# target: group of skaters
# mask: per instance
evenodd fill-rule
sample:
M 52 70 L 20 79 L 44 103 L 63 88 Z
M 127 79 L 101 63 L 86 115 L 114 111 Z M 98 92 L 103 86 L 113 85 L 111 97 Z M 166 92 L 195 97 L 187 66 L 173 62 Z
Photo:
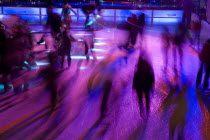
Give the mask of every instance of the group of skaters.
M 10 90 L 9 83 L 9 79 L 13 79 L 19 76 L 19 72 L 22 68 L 24 66 L 30 70 L 30 60 L 32 57 L 33 42 L 28 25 L 23 20 L 19 19 L 17 23 L 9 31 L 8 33 L 6 27 L 2 22 L 0 28 L 0 66 L 1 64 L 0 70 L 2 75 L 2 82 L 4 85 L 4 90 L 6 91 Z M 45 77 L 49 84 L 51 95 L 52 108 L 55 108 L 58 96 L 57 90 L 57 64 L 60 63 L 60 67 L 58 69 L 64 68 L 64 61 L 66 56 L 67 58 L 69 68 L 71 65 L 71 42 L 76 40 L 69 34 L 72 21 L 71 14 L 70 16 L 71 11 L 75 14 L 77 14 L 68 3 L 69 2 L 65 0 L 61 16 L 53 12 L 53 8 L 51 4 L 47 8 L 48 20 L 47 18 L 46 28 L 50 28 L 54 43 L 55 51 L 49 53 L 49 60 L 50 64 L 43 72 L 47 73 Z M 132 87 L 137 93 L 140 111 L 140 116 L 143 116 L 144 96 L 145 98 L 146 114 L 148 115 L 150 111 L 150 96 L 155 84 L 155 76 L 153 67 L 149 60 L 149 55 L 143 48 L 140 52 L 133 76 L 133 85 Z M 183 55 L 183 48 L 186 38 L 193 42 L 193 40 L 190 36 L 188 28 L 184 23 L 178 23 L 175 35 L 172 35 L 167 27 L 163 28 L 162 38 L 165 60 L 165 71 L 168 67 L 168 55 L 169 49 L 173 46 L 174 67 L 174 71 L 177 72 L 177 52 L 179 55 L 180 67 L 182 67 Z M 144 37 L 145 14 L 141 13 L 138 18 L 135 14 L 128 18 L 126 26 L 129 32 L 129 38 L 124 46 L 126 49 L 133 48 L 136 43 L 138 33 L 142 41 Z M 204 72 L 205 74 L 203 90 L 208 90 L 208 83 L 210 72 L 210 40 L 207 40 L 202 49 L 199 56 L 201 63 L 196 82 L 196 86 L 199 87 L 201 83 L 202 75 Z M 112 79 L 105 77 L 103 88 L 103 97 L 101 107 L 101 116 L 105 117 L 108 99 L 112 86 Z M 88 27 L 89 17 L 98 7 L 98 12 L 102 11 L 98 6 L 89 4 L 81 8 L 86 16 L 85 27 Z M 88 49 L 93 48 L 93 44 L 88 44 L 84 41 L 85 54 L 89 60 Z M 37 43 L 40 44 L 45 40 L 46 35 L 45 33 Z M 197 31 L 199 30 L 196 24 L 195 31 L 196 29 L 195 37 L 199 39 Z M 104 66 L 104 71 L 106 63 L 101 62 L 101 65 Z M 27 88 L 27 83 L 23 83 L 25 88 Z
M 0 54 L 0 64 L 1 66 L 0 71 L 2 75 L 2 82 L 4 86 L 4 91 L 6 92 L 12 88 L 9 81 L 16 78 L 20 76 L 20 72 L 25 66 L 29 70 L 32 65 L 35 64 L 33 49 L 33 47 L 36 43 L 38 45 L 42 43 L 46 42 L 46 38 L 47 34 L 45 32 L 38 42 L 33 39 L 28 23 L 24 20 L 18 17 L 13 16 L 12 18 L 16 19 L 13 25 L 10 27 L 6 25 L 2 22 L 0 22 L 1 27 L 0 30 Z M 61 69 L 64 68 L 64 61 L 66 56 L 67 58 L 69 68 L 71 65 L 71 42 L 76 41 L 69 33 L 70 25 L 72 21 L 70 13 L 72 12 L 76 13 L 70 5 L 69 5 L 67 0 L 64 0 L 64 4 L 61 15 L 53 12 L 53 8 L 52 3 L 49 2 L 47 9 L 47 16 L 48 14 L 47 22 L 44 29 L 50 29 L 50 32 L 53 39 L 54 52 L 50 52 L 49 57 L 49 61 L 53 63 L 56 61 L 60 63 L 59 65 Z M 85 50 L 84 52 L 88 61 L 89 59 L 89 44 L 84 40 L 83 43 Z M 24 90 L 27 89 L 27 86 L 22 86 L 23 83 L 18 86 L 17 90 L 21 90 L 18 88 L 24 87 Z M 88 11 L 88 15 L 90 10 L 84 7 L 84 11 Z M 48 44 L 45 44 L 46 49 L 48 49 Z M 90 46 L 93 47 L 93 43 Z M 14 89 L 15 91 L 15 86 Z
M 26 22 L 20 18 L 17 18 L 16 23 L 9 29 L 11 30 L 7 30 L 7 28 L 1 21 L 0 26 L 1 26 L 0 31 L 1 40 L 0 45 L 0 53 L 1 51 L 0 58 L 0 71 L 2 75 L 2 82 L 4 86 L 4 90 L 7 91 L 11 89 L 11 86 L 9 85 L 9 81 L 18 77 L 19 77 L 20 73 L 19 73 L 22 68 L 25 67 L 29 70 L 30 70 L 30 66 L 33 62 L 33 57 L 34 57 L 32 53 L 33 46 L 33 42 L 29 27 Z M 14 91 L 18 91 L 21 85 L 14 87 Z M 24 89 L 27 89 L 27 83 L 21 83 L 24 85 Z
M 183 57 L 184 53 L 183 50 L 187 39 L 192 48 L 198 55 L 200 62 L 201 63 L 197 74 L 196 83 L 196 88 L 200 89 L 203 91 L 209 91 L 208 86 L 209 75 L 210 71 L 209 69 L 210 59 L 210 54 L 209 56 L 210 51 L 209 38 L 203 45 L 200 41 L 201 23 L 202 22 L 198 20 L 196 21 L 192 21 L 190 30 L 183 22 L 182 22 L 178 24 L 174 34 L 172 36 L 172 34 L 167 27 L 163 27 L 162 38 L 163 46 L 163 53 L 165 61 L 164 71 L 168 69 L 169 51 L 172 48 L 174 67 L 174 72 L 177 73 L 178 66 L 179 66 L 180 70 L 181 72 L 183 69 Z M 203 75 L 205 75 L 203 82 L 203 86 L 201 86 L 202 76 Z M 179 65 L 177 64 L 177 61 L 179 61 Z

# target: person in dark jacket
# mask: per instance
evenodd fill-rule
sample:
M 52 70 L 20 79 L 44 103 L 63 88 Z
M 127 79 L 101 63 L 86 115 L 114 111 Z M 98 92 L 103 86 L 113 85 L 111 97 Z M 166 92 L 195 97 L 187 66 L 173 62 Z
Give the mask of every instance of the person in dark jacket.
M 64 62 L 66 55 L 67 57 L 68 63 L 68 67 L 70 67 L 71 63 L 71 55 L 70 57 L 71 49 L 71 41 L 68 35 L 68 31 L 65 27 L 65 30 L 62 32 L 61 37 L 61 43 L 58 49 L 59 55 L 62 57 L 61 62 L 61 68 L 64 68 Z
M 205 68 L 205 75 L 203 83 L 204 84 L 203 87 L 204 90 L 207 90 L 209 84 L 208 82 L 210 74 L 210 39 L 208 39 L 204 45 L 202 50 L 199 56 L 201 63 L 201 65 L 198 72 L 196 80 L 196 87 L 198 88 L 200 86 L 202 78 L 203 72 L 203 68 Z
M 141 47 L 142 45 L 143 36 L 145 24 L 145 14 L 143 13 L 139 16 L 138 21 L 139 30 L 138 31 L 140 35 L 141 41 Z
M 186 26 L 183 22 L 182 22 L 178 23 L 178 24 L 175 34 L 173 38 L 173 48 L 174 64 L 174 70 L 176 73 L 177 69 L 177 59 L 178 61 L 177 52 L 179 56 L 179 58 L 180 67 L 182 68 L 183 54 L 183 44 L 185 43 L 186 39 L 190 39 L 188 40 L 192 41 L 190 37 L 189 33 Z
M 132 14 L 132 16 L 130 17 L 128 17 L 129 29 L 130 34 L 129 37 L 130 40 L 128 41 L 130 41 L 132 46 L 134 46 L 136 43 L 136 41 L 138 33 L 138 22 L 137 15 L 136 14 Z
M 135 73 L 134 72 L 133 85 L 133 89 L 135 89 L 136 90 L 139 102 L 140 110 L 140 114 L 142 117 L 143 109 L 143 95 L 145 96 L 146 100 L 146 106 L 147 114 L 149 113 L 150 105 L 150 93 L 152 89 L 155 82 L 155 78 L 154 73 L 152 66 L 146 58 L 146 54 L 145 53 L 141 53 L 138 60 Z
M 2 55 L 5 53 L 6 37 L 6 33 L 5 29 L 6 29 L 5 25 L 0 21 L 0 62 L 1 60 Z
M 84 5 L 82 8 L 82 10 L 86 17 L 85 23 L 85 27 L 89 26 L 88 25 L 90 14 L 94 14 L 95 16 L 96 5 L 94 4 L 87 4 L 89 5 Z

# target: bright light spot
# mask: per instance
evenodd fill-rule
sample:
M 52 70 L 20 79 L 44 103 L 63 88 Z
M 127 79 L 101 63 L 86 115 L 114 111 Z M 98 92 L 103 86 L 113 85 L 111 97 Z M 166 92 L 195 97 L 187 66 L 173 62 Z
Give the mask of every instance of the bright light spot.
M 102 49 L 98 49 L 94 48 L 89 50 L 92 50 L 90 51 L 100 52 L 104 52 L 104 50 Z
M 24 64 L 28 65 L 28 62 L 26 61 L 24 61 Z
M 40 68 L 39 67 L 31 67 L 31 70 L 35 70 Z
M 88 68 L 89 67 L 82 66 L 78 68 L 81 70 L 83 70 Z
M 72 59 L 87 59 L 87 57 L 85 56 L 71 56 Z M 95 58 L 100 59 L 104 59 L 104 57 L 102 56 L 98 56 Z M 89 58 L 90 59 L 94 59 L 91 55 Z
M 41 33 L 38 31 L 30 31 L 30 33 Z
M 0 85 L 0 90 L 3 90 L 4 89 L 4 85 Z
M 71 59 L 86 59 L 86 56 L 71 56 Z
M 36 62 L 36 65 L 41 66 L 45 65 L 49 65 L 51 63 L 45 62 Z
M 90 21 L 90 22 L 85 25 L 89 25 L 93 24 L 93 21 Z
M 44 41 L 43 43 L 39 43 L 42 44 L 46 44 Z
M 104 38 L 93 38 L 96 39 L 106 39 Z
M 101 16 L 100 15 L 96 15 L 96 18 L 100 18 Z
M 82 39 L 78 39 L 78 41 L 85 41 Z
M 105 45 L 107 43 L 94 43 L 94 45 Z
M 97 59 L 104 59 L 104 57 L 102 56 L 98 56 Z

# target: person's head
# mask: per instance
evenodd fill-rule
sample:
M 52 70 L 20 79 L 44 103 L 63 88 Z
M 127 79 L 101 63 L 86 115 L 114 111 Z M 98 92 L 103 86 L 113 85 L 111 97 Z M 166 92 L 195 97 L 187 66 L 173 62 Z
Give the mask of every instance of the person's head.
M 145 19 L 145 14 L 143 13 L 141 13 L 139 17 L 139 19 Z
M 64 5 L 68 4 L 68 1 L 66 0 L 64 0 Z
M 133 13 L 132 12 L 132 17 L 135 18 L 137 18 L 137 15 Z
M 210 44 L 210 39 L 209 40 L 208 38 L 207 43 Z

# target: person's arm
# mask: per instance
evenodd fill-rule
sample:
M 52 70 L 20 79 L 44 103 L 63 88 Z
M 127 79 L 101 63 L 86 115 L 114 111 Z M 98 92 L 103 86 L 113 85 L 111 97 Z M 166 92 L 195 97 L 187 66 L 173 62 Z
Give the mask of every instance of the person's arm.
M 76 16 L 77 14 L 69 4 L 68 7 Z
M 64 7 L 62 8 L 61 17 L 65 16 L 64 15 Z

